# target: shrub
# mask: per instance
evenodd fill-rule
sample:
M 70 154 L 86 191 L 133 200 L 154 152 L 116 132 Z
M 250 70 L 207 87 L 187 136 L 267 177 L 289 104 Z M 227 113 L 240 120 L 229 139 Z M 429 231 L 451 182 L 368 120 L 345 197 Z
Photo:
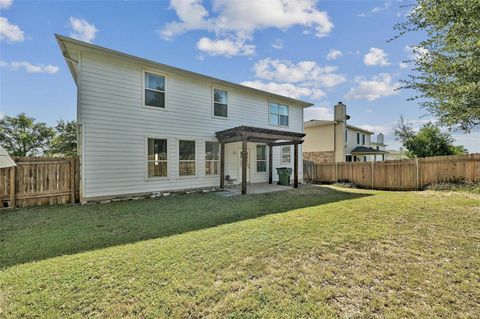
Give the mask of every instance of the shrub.
M 467 181 L 463 179 L 455 179 L 447 181 L 431 184 L 425 187 L 426 190 L 447 191 L 458 191 L 469 192 L 473 193 L 480 194 L 480 178 L 478 178 L 474 181 Z

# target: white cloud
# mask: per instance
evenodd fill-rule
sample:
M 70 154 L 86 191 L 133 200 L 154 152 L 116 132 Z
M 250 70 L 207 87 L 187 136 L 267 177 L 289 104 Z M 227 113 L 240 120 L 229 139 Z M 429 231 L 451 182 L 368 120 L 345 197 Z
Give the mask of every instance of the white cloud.
M 13 24 L 10 23 L 7 18 L 3 17 L 0 17 L 0 40 L 6 40 L 6 41 L 11 43 L 24 41 L 25 39 L 24 33 L 17 25 Z
M 294 98 L 309 97 L 314 99 L 318 99 L 324 97 L 325 93 L 321 89 L 315 88 L 310 88 L 298 86 L 290 83 L 285 83 L 265 82 L 258 80 L 253 81 L 247 81 L 240 83 L 243 85 L 255 88 L 277 94 L 285 96 Z
M 399 66 L 401 69 L 405 69 L 409 67 L 408 63 L 402 62 L 401 63 L 400 61 Z
M 373 15 L 373 14 L 381 12 L 386 10 L 390 7 L 390 3 L 388 2 L 384 2 L 383 6 L 377 6 L 373 8 L 369 11 L 367 12 L 363 12 L 357 15 L 360 17 L 367 17 Z
M 382 49 L 376 48 L 370 48 L 370 51 L 364 57 L 363 62 L 368 66 L 386 66 L 390 64 L 388 61 L 387 55 Z
M 202 37 L 197 43 L 197 48 L 202 51 L 210 55 L 221 55 L 229 57 L 239 55 L 253 55 L 255 52 L 255 46 L 251 44 L 246 44 L 245 41 L 237 39 L 235 41 L 230 39 L 220 39 L 214 40 L 204 37 Z
M 13 1 L 11 0 L 0 0 L 0 9 L 7 9 L 11 6 Z
M 393 128 L 392 126 L 380 125 L 359 125 L 359 127 L 369 131 L 371 131 L 377 134 L 381 133 L 385 135 L 387 135 L 393 132 Z
M 321 37 L 329 34 L 333 28 L 333 24 L 325 11 L 320 11 L 316 8 L 317 0 L 299 0 L 295 1 L 275 0 L 255 1 L 233 0 L 214 0 L 211 15 L 200 0 L 171 0 L 170 7 L 176 11 L 179 21 L 171 22 L 159 31 L 163 38 L 171 38 L 182 33 L 193 30 L 201 30 L 214 31 L 218 34 L 229 32 L 234 32 L 246 35 L 250 35 L 257 30 L 268 28 L 278 28 L 284 30 L 290 27 L 297 25 L 315 29 L 317 36 Z
M 396 89 L 400 88 L 399 87 L 399 82 L 392 83 L 392 78 L 390 74 L 383 73 L 373 77 L 371 80 L 369 80 L 359 77 L 355 79 L 357 86 L 353 88 L 352 87 L 345 97 L 347 99 L 359 99 L 363 100 L 372 101 L 382 97 L 390 96 L 400 94 Z
M 2 120 L 3 119 L 5 115 L 0 111 L 0 120 Z
M 303 26 L 307 30 L 312 29 L 317 37 L 322 37 L 328 35 L 334 27 L 327 13 L 317 9 L 317 0 L 299 0 L 295 1 L 285 0 L 248 1 L 240 0 L 214 0 L 211 6 L 211 12 L 204 6 L 201 0 L 170 0 L 170 8 L 175 10 L 179 21 L 168 22 L 163 28 L 158 31 L 162 38 L 169 39 L 186 32 L 194 30 L 202 30 L 215 33 L 218 39 L 230 39 L 242 41 L 253 41 L 253 35 L 256 31 L 269 28 L 276 28 L 284 30 L 294 26 Z
M 417 60 L 421 58 L 428 57 L 429 52 L 428 49 L 419 46 L 415 46 L 413 45 L 411 46 L 407 46 L 403 49 L 407 52 L 409 58 L 412 60 Z
M 284 46 L 283 40 L 279 39 L 275 39 L 271 45 L 273 48 L 279 50 L 283 48 Z
M 271 80 L 280 82 L 295 83 L 301 82 L 306 86 L 334 87 L 346 81 L 346 80 L 342 75 L 335 73 L 338 67 L 332 66 L 320 66 L 314 61 L 301 61 L 295 64 L 288 60 L 282 60 L 267 58 L 255 62 L 254 69 L 256 77 L 267 80 Z
M 70 26 L 73 30 L 70 34 L 71 37 L 82 41 L 88 42 L 92 42 L 96 36 L 97 31 L 99 30 L 94 26 L 96 25 L 91 24 L 84 19 L 74 17 L 70 17 L 69 20 Z
M 333 113 L 332 109 L 328 107 L 318 106 L 313 106 L 315 107 L 310 107 L 305 109 L 304 112 L 304 121 L 315 120 L 332 120 L 334 116 Z
M 326 57 L 328 61 L 329 60 L 334 60 L 339 57 L 343 55 L 343 54 L 340 50 L 334 49 L 330 49 L 329 52 Z
M 24 61 L 14 61 L 9 63 L 4 61 L 0 61 L 0 67 L 7 67 L 14 71 L 19 69 L 23 69 L 28 73 L 42 73 L 53 74 L 58 72 L 59 68 L 59 67 L 49 64 L 50 65 L 36 64 L 31 64 L 30 62 Z

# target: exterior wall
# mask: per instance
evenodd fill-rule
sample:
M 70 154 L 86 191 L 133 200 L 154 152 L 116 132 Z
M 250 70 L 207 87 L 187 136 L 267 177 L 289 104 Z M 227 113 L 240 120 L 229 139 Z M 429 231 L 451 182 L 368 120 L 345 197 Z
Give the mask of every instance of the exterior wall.
M 371 145 L 371 134 L 369 134 L 363 131 L 357 130 L 347 127 L 347 135 L 346 150 L 346 154 L 351 154 L 351 152 L 355 147 L 359 146 L 363 146 L 370 147 Z M 360 133 L 360 142 L 358 145 L 357 140 L 357 132 Z M 362 144 L 362 134 L 365 134 L 365 144 Z
M 335 152 L 331 151 L 325 151 L 321 152 L 304 152 L 303 155 L 304 160 L 307 160 L 312 161 L 318 163 L 335 162 Z
M 328 124 L 326 125 L 321 125 L 309 127 L 304 127 L 305 137 L 305 141 L 303 144 L 303 152 L 315 152 L 334 151 L 334 135 L 333 124 Z
M 299 132 L 303 132 L 303 108 L 286 101 L 277 100 L 289 105 L 289 127 L 277 127 L 269 125 L 268 94 L 255 93 L 237 88 L 219 87 L 228 90 L 228 119 L 212 118 L 212 88 L 216 87 L 216 83 L 196 79 L 177 73 L 108 54 L 82 48 L 79 55 L 78 102 L 78 121 L 82 127 L 81 157 L 82 165 L 82 195 L 87 198 L 94 197 L 215 186 L 219 186 L 219 176 L 204 176 L 205 141 L 216 141 L 214 132 L 242 125 Z M 142 86 L 143 70 L 163 74 L 166 78 L 166 109 L 147 108 L 142 106 Z M 158 138 L 167 139 L 168 147 L 168 177 L 148 178 L 146 169 L 147 138 Z M 196 140 L 196 177 L 178 177 L 178 144 L 181 139 Z M 226 173 L 235 176 L 239 174 L 235 171 L 239 161 L 238 148 L 233 144 L 226 144 Z M 268 181 L 268 173 L 258 174 L 252 170 L 251 181 Z M 280 161 L 280 147 L 274 147 L 274 167 L 285 166 Z M 255 144 L 248 143 L 251 150 L 250 163 L 252 169 L 255 157 Z M 302 150 L 300 145 L 299 150 L 299 181 L 302 176 Z M 274 168 L 273 178 L 278 178 Z

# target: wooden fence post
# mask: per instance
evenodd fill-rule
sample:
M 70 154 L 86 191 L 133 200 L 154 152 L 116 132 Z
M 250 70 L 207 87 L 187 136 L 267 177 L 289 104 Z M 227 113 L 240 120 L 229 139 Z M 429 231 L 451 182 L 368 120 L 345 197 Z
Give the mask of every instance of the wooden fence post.
M 71 158 L 73 159 L 70 159 L 70 181 L 71 203 L 74 204 L 75 202 L 76 191 L 75 190 L 75 165 L 75 158 Z
M 10 170 L 10 207 L 15 209 L 16 205 L 16 167 L 11 167 Z
M 372 160 L 371 165 L 371 188 L 374 189 L 374 163 Z
M 338 183 L 338 162 L 335 162 L 335 182 Z
M 416 164 L 416 189 L 418 192 L 419 188 L 419 160 L 417 157 L 415 162 Z

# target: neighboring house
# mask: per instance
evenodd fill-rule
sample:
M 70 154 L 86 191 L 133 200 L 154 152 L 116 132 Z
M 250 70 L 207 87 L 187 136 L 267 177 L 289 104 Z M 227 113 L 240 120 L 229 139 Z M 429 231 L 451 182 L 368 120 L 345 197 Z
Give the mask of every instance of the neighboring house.
M 306 135 L 303 147 L 303 153 L 304 159 L 319 162 L 359 162 L 385 160 L 386 148 L 383 134 L 378 134 L 376 142 L 371 140 L 375 133 L 346 123 L 349 117 L 346 113 L 346 106 L 341 102 L 334 107 L 334 121 L 322 120 L 312 120 L 304 123 L 304 128 Z
M 401 146 L 399 150 L 387 150 L 386 159 L 387 160 L 397 160 L 406 159 L 408 158 L 405 153 L 405 152 Z
M 81 197 L 83 201 L 123 195 L 142 194 L 165 191 L 224 186 L 226 176 L 242 183 L 242 192 L 246 193 L 246 184 L 279 180 L 275 168 L 280 167 L 294 168 L 301 182 L 302 173 L 303 111 L 310 103 L 263 91 L 140 58 L 62 36 L 55 35 L 77 86 L 77 120 L 79 127 L 78 151 L 81 165 Z M 298 156 L 293 156 L 296 149 Z
M 17 165 L 14 161 L 9 155 L 7 151 L 1 146 L 0 147 L 0 168 L 4 168 L 13 167 L 17 166 Z

